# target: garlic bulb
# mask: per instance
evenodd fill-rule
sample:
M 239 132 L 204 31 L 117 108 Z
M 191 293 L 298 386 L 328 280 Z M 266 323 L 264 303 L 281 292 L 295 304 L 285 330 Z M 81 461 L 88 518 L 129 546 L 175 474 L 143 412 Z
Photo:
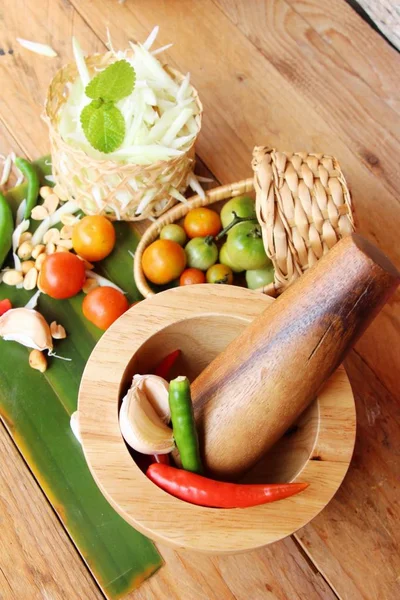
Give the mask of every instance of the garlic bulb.
M 129 446 L 135 450 L 144 454 L 163 454 L 171 452 L 174 447 L 173 430 L 167 426 L 164 421 L 169 420 L 168 391 L 168 385 L 166 381 L 159 377 L 152 375 L 134 376 L 131 388 L 123 399 L 119 417 L 119 422 L 122 435 Z
M 53 344 L 49 325 L 41 314 L 36 310 L 24 308 L 16 308 L 7 311 L 0 318 L 0 335 L 4 340 L 11 341 L 15 341 L 27 347 L 39 350 L 53 350 Z

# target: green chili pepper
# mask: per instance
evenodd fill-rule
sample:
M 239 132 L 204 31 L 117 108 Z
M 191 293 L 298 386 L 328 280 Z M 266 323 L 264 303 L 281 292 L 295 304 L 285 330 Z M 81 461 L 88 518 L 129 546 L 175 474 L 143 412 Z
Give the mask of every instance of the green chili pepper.
M 181 376 L 171 381 L 169 385 L 169 401 L 174 438 L 180 454 L 182 465 L 185 470 L 197 473 L 202 473 L 202 467 L 197 434 L 190 392 L 190 385 L 187 378 Z
M 11 208 L 3 194 L 0 193 L 0 269 L 3 264 L 12 245 L 12 237 L 14 226 L 12 213 Z
M 36 205 L 38 200 L 39 190 L 40 184 L 38 174 L 36 170 L 34 165 L 25 159 L 21 157 L 16 157 L 15 163 L 18 168 L 22 173 L 26 179 L 28 184 L 28 188 L 26 201 L 26 205 L 24 215 L 24 219 L 29 219 L 32 210 Z

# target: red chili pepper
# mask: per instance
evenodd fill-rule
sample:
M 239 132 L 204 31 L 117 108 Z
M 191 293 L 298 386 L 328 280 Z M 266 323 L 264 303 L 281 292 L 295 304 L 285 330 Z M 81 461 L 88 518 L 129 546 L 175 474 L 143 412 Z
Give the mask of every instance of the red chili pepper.
M 156 366 L 154 370 L 154 374 L 163 378 L 168 379 L 171 370 L 174 364 L 175 364 L 181 353 L 181 349 L 179 349 L 172 352 L 168 355 Z
M 238 484 L 215 481 L 194 473 L 175 468 L 168 465 L 153 463 L 147 470 L 146 474 L 155 484 L 172 495 L 190 503 L 208 507 L 225 508 L 242 508 L 255 506 L 286 498 L 300 492 L 308 487 L 309 483 L 263 484 Z
M 8 299 L 2 299 L 4 300 L 0 300 L 0 316 L 1 316 L 9 310 L 12 309 L 12 305 L 10 300 Z

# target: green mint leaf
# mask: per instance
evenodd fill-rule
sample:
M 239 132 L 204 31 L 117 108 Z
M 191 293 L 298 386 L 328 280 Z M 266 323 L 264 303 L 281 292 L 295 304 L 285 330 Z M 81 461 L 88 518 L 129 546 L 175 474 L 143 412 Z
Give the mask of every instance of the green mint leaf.
M 110 102 L 105 103 L 100 99 L 94 100 L 82 110 L 80 120 L 86 137 L 93 148 L 105 153 L 110 153 L 117 149 L 123 142 L 125 135 L 125 122 L 121 111 Z
M 120 60 L 108 66 L 105 70 L 101 72 L 89 82 L 85 89 L 85 93 L 89 98 L 96 99 L 101 98 L 107 101 L 111 101 L 116 102 L 131 94 L 134 88 L 136 76 L 135 71 L 131 65 L 125 60 Z

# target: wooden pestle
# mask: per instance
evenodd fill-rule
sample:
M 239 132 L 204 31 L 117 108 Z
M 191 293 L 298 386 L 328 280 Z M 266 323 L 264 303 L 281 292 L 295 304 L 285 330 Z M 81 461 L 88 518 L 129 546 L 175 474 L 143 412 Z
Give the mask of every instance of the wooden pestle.
M 323 384 L 343 360 L 346 353 L 380 310 L 400 282 L 399 273 L 386 256 L 373 245 L 355 233 L 343 239 L 326 255 L 289 288 L 214 360 L 194 381 L 192 391 L 196 419 L 207 472 L 217 478 L 234 480 L 241 476 L 261 458 L 265 453 L 287 430 L 316 396 Z

